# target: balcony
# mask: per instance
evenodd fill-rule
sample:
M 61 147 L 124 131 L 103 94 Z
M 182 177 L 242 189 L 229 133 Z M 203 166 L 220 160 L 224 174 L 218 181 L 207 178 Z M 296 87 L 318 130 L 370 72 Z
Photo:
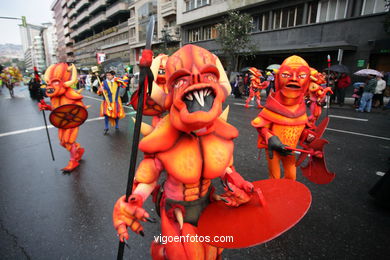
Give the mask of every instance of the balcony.
M 76 8 L 70 8 L 68 15 L 68 17 L 72 17 L 76 15 L 77 11 L 76 12 Z
M 86 20 L 89 18 L 87 17 L 89 17 L 87 12 L 83 12 L 83 13 L 78 15 L 75 20 L 77 24 L 81 24 L 82 23 Z
M 81 8 L 85 7 L 83 6 L 88 6 L 89 4 L 89 0 L 81 0 L 76 4 L 75 8 L 77 12 L 79 12 Z
M 69 37 L 65 37 L 65 45 L 74 44 L 74 40 L 72 39 L 68 36 Z
M 161 6 L 161 15 L 163 18 L 172 15 L 176 15 L 176 1 L 168 1 L 170 2 L 162 3 Z
M 67 5 L 69 7 L 70 7 L 76 3 L 76 0 L 68 0 Z
M 69 18 L 68 17 L 64 17 L 63 20 L 63 26 L 66 27 L 69 23 Z
M 73 39 L 78 35 L 78 31 L 76 30 L 74 30 L 74 31 L 70 33 L 70 37 Z
M 135 18 L 136 17 L 132 17 L 128 19 L 128 25 L 129 27 L 134 26 L 136 21 Z
M 65 27 L 64 30 L 64 35 L 67 36 L 70 34 L 70 30 L 69 27 Z
M 177 40 L 179 39 L 180 41 L 180 31 L 179 26 L 170 26 L 172 27 L 167 27 L 166 30 L 169 35 L 174 39 L 172 40 Z
M 85 24 L 81 26 L 77 29 L 77 33 L 78 35 L 88 30 L 89 29 L 90 29 L 89 23 L 85 23 Z
M 65 6 L 64 8 L 63 6 L 62 13 L 62 17 L 65 17 L 66 16 L 68 12 L 68 8 Z
M 101 13 L 95 16 L 90 20 L 88 24 L 90 28 L 91 27 L 92 27 L 102 22 L 105 22 L 107 20 L 106 15 L 104 12 L 101 12 Z
M 77 24 L 76 19 L 72 19 L 74 20 L 70 21 L 69 26 L 71 29 L 75 29 L 77 26 Z
M 99 8 L 101 7 L 105 7 L 107 2 L 107 0 L 97 0 L 97 1 L 90 5 L 88 9 L 88 12 L 91 13 L 95 11 Z
M 62 0 L 61 3 L 61 7 L 62 7 L 66 6 L 67 0 Z
M 109 18 L 114 15 L 120 12 L 129 12 L 128 9 L 128 3 L 119 1 L 113 5 L 111 5 L 107 8 L 106 13 L 106 17 Z
M 73 48 L 71 47 L 66 47 L 65 50 L 67 54 L 69 54 L 73 53 Z
M 136 36 L 132 36 L 134 37 L 130 37 L 129 40 L 129 44 L 133 44 L 137 43 L 137 41 Z

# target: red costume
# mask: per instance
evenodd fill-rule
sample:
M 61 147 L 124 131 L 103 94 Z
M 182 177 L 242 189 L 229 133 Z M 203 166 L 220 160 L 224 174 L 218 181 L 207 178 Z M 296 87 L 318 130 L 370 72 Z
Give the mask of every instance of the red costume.
M 296 180 L 296 173 L 295 158 L 285 146 L 295 148 L 308 122 L 304 98 L 310 83 L 310 68 L 306 62 L 301 58 L 295 55 L 286 59 L 282 64 L 275 76 L 275 83 L 276 91 L 269 96 L 264 108 L 252 122 L 252 126 L 258 129 L 259 134 L 258 147 L 266 149 L 266 155 L 269 167 L 269 174 L 270 178 L 280 178 L 280 163 L 282 163 L 284 168 L 284 178 Z
M 66 125 L 73 124 L 70 120 L 78 121 L 79 119 L 77 114 L 79 110 L 83 114 L 83 120 L 85 120 L 86 107 L 82 101 L 83 96 L 78 92 L 74 91 L 71 86 L 77 83 L 77 73 L 76 68 L 73 64 L 69 66 L 65 63 L 60 63 L 49 66 L 45 73 L 44 78 L 47 85 L 46 90 L 46 95 L 50 97 L 51 105 L 46 104 L 43 99 L 38 104 L 40 110 L 54 110 L 51 115 L 51 118 L 56 109 L 62 106 L 71 104 L 74 105 L 72 111 L 66 112 L 60 111 L 57 118 L 58 122 L 55 126 L 58 127 L 58 137 L 60 141 L 60 144 L 70 152 L 70 159 L 67 166 L 61 170 L 68 172 L 73 170 L 78 166 L 84 152 L 84 150 L 76 140 L 79 128 L 75 127 L 68 128 Z
M 249 71 L 252 75 L 251 74 L 250 84 L 249 88 L 250 88 L 249 96 L 246 101 L 245 107 L 247 108 L 249 107 L 249 103 L 254 97 L 257 104 L 258 108 L 262 108 L 261 102 L 261 98 L 260 93 L 261 95 L 261 90 L 267 88 L 269 84 L 269 81 L 262 81 L 263 76 L 260 70 L 257 69 L 253 67 L 249 69 Z
M 325 88 L 320 85 L 326 83 L 326 81 L 323 75 L 315 70 L 312 70 L 311 77 L 310 75 L 311 81 L 311 82 L 309 86 L 308 95 L 310 106 L 311 115 L 309 117 L 309 122 L 313 125 L 317 120 L 320 116 L 322 112 L 322 104 L 325 100 L 325 98 L 328 92 L 332 93 L 333 95 L 333 92 L 329 86 Z
M 182 236 L 198 234 L 197 226 L 198 218 L 205 207 L 214 199 L 221 199 L 231 206 L 238 206 L 250 200 L 253 185 L 242 178 L 235 170 L 233 166 L 233 139 L 238 136 L 238 131 L 220 117 L 222 113 L 222 103 L 231 91 L 229 82 L 221 64 L 217 57 L 204 49 L 193 45 L 186 45 L 167 59 L 165 70 L 166 79 L 159 78 L 153 88 L 152 96 L 144 103 L 150 102 L 149 111 L 152 111 L 154 101 L 157 115 L 162 110 L 170 112 L 153 127 L 149 126 L 148 135 L 143 138 L 139 145 L 139 149 L 144 152 L 144 157 L 137 170 L 132 194 L 127 203 L 124 196 L 119 199 L 115 205 L 113 215 L 113 222 L 121 241 L 128 239 L 127 226 L 140 235 L 144 233 L 140 222 L 150 220 L 149 215 L 142 207 L 143 203 L 154 190 L 155 200 L 161 219 L 162 236 Z M 180 241 L 162 245 L 154 242 L 151 249 L 152 257 L 156 259 L 217 259 L 223 250 L 200 242 L 191 243 Z M 227 192 L 220 196 L 215 194 L 210 180 L 220 177 L 227 184 Z M 161 188 L 157 184 L 161 173 L 164 169 L 167 174 L 167 178 Z M 162 65 L 165 58 L 154 59 L 157 68 Z M 155 92 L 156 84 L 160 88 L 159 92 Z

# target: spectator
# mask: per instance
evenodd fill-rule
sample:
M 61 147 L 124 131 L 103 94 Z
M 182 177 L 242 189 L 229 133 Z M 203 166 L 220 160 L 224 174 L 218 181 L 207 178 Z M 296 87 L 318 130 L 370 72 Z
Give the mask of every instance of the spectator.
M 244 95 L 248 96 L 249 94 L 249 85 L 250 81 L 248 73 L 246 73 L 243 79 L 244 83 Z
M 268 97 L 269 94 L 272 88 L 273 91 L 275 91 L 274 82 L 274 75 L 272 71 L 268 71 L 267 73 L 266 71 L 266 76 L 267 76 L 266 80 L 269 81 L 269 84 L 267 88 L 266 89 L 266 96 Z
M 92 77 L 91 73 L 88 73 L 88 74 L 85 79 L 85 89 L 88 91 L 92 91 Z
M 359 112 L 365 112 L 363 111 L 369 112 L 371 111 L 372 101 L 372 100 L 375 90 L 377 83 L 377 79 L 376 81 L 375 75 L 369 75 L 368 78 L 369 79 L 367 84 L 365 86 L 363 91 L 364 91 L 361 99 L 359 108 L 355 110 Z
M 350 86 L 351 82 L 351 78 L 345 73 L 342 73 L 339 79 L 337 80 L 336 91 L 337 100 L 339 104 L 339 106 L 343 106 L 344 104 L 345 96 L 345 92 L 346 88 Z
M 383 105 L 383 91 L 384 91 L 386 87 L 386 83 L 384 79 L 383 81 L 383 78 L 379 76 L 377 76 L 376 79 L 377 79 L 377 83 L 374 94 L 373 99 L 373 107 L 377 108 L 378 107 L 382 107 Z
M 365 84 L 366 83 L 360 82 L 355 82 L 353 85 L 353 93 L 352 97 L 355 98 L 354 103 L 354 108 L 358 108 L 360 103 L 361 96 L 362 96 Z

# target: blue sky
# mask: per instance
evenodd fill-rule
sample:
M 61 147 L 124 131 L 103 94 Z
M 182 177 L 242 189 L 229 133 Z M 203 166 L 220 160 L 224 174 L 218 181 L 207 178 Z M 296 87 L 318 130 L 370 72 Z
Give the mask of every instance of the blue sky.
M 0 0 L 0 17 L 16 17 L 21 18 L 21 16 L 26 16 L 27 22 L 32 24 L 36 24 L 38 25 L 45 22 L 50 22 L 54 23 L 52 10 L 51 12 L 50 7 L 54 0 Z M 9 43 L 17 44 L 21 44 L 20 34 L 18 24 L 22 23 L 16 20 L 12 20 L 0 19 L 0 44 Z

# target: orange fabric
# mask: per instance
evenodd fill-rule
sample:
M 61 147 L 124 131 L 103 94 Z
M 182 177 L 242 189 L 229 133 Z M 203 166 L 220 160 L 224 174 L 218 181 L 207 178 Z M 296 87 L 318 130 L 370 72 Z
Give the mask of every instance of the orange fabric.
M 197 140 L 188 135 L 185 135 L 180 138 L 175 145 L 170 150 L 156 154 L 156 156 L 163 164 L 165 169 L 178 180 L 183 183 L 192 183 L 196 182 L 200 179 L 202 170 L 202 156 L 199 144 Z
M 137 169 L 135 177 L 135 181 L 139 183 L 145 183 L 147 184 L 155 182 L 158 179 L 160 172 L 157 168 L 155 164 L 154 158 L 144 158 L 146 159 L 142 160 Z

